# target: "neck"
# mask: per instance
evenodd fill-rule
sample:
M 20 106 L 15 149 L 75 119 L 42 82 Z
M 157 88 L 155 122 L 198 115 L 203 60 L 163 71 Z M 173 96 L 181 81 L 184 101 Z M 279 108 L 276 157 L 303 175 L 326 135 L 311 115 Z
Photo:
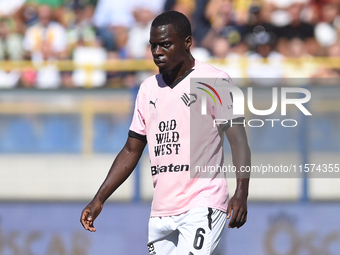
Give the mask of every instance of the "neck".
M 195 60 L 191 54 L 189 54 L 189 55 L 185 60 L 185 61 L 181 63 L 169 72 L 163 74 L 163 80 L 169 85 L 176 81 L 177 80 L 181 77 L 187 72 L 193 68 L 195 64 Z

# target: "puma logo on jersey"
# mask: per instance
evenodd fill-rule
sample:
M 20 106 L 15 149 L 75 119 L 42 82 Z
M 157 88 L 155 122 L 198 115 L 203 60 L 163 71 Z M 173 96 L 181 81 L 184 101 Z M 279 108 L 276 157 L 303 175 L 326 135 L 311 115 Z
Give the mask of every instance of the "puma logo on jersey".
M 149 104 L 155 105 L 154 106 L 156 109 L 156 103 L 158 99 L 158 98 L 154 101 L 156 102 L 153 102 L 150 100 Z
M 181 98 L 185 105 L 189 107 L 189 106 L 197 101 L 197 95 L 195 94 L 188 94 L 184 93 L 181 97 Z
M 230 84 L 232 84 L 230 80 L 230 78 L 222 78 L 222 80 L 226 81 Z

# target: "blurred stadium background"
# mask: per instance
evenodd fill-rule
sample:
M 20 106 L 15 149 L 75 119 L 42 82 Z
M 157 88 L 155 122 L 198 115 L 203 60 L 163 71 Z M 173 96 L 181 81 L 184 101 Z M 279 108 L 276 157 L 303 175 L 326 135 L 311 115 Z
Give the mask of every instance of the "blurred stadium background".
M 267 125 L 261 128 L 248 128 L 253 165 L 339 164 L 340 132 L 340 0 L 156 0 L 86 0 L 82 1 L 52 0 L 0 0 L 0 255 L 38 255 L 147 254 L 147 225 L 152 195 L 152 186 L 147 149 L 135 172 L 108 201 L 96 223 L 96 234 L 84 232 L 79 222 L 80 212 L 91 199 L 102 182 L 114 158 L 126 141 L 135 97 L 140 83 L 146 77 L 156 72 L 148 45 L 150 21 L 163 10 L 176 9 L 191 18 L 195 43 L 192 50 L 194 57 L 224 70 L 246 91 L 246 86 L 253 86 L 255 93 L 254 100 L 256 108 L 267 109 L 271 106 L 271 86 L 291 86 L 307 88 L 313 95 L 307 107 L 313 115 L 309 118 L 295 108 L 290 109 L 286 118 L 295 118 L 299 123 L 297 127 L 288 129 L 278 125 L 273 128 Z M 340 255 L 340 178 L 312 178 L 310 174 L 295 178 L 255 178 L 251 180 L 248 221 L 241 229 L 224 231 L 218 255 L 236 254 L 273 255 Z M 228 179 L 231 191 L 235 189 L 235 178 Z M 270 118 L 283 119 L 278 110 Z M 230 159 L 230 149 L 226 145 L 226 157 Z

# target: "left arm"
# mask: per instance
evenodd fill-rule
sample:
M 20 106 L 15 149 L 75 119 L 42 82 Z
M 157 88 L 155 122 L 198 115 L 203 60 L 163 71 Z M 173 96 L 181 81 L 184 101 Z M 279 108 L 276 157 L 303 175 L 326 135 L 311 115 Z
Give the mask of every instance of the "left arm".
M 231 218 L 228 226 L 229 228 L 240 227 L 246 222 L 247 218 L 247 203 L 249 180 L 250 176 L 250 172 L 241 172 L 241 167 L 243 168 L 251 165 L 251 155 L 244 126 L 242 125 L 235 125 L 226 129 L 226 135 L 231 146 L 232 158 L 233 163 L 236 168 L 237 185 L 236 190 L 234 196 L 230 200 L 228 205 L 227 214 L 227 219 Z

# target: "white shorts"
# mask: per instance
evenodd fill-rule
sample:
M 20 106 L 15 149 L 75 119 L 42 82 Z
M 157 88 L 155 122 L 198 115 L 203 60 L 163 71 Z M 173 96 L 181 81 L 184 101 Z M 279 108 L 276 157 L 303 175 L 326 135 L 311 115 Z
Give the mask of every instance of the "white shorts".
M 222 231 L 226 223 L 226 213 L 219 210 L 205 207 L 197 207 L 199 208 L 194 208 L 185 213 L 175 216 L 153 217 L 150 218 L 149 223 L 148 248 L 151 255 L 209 255 L 214 254 L 221 237 Z

